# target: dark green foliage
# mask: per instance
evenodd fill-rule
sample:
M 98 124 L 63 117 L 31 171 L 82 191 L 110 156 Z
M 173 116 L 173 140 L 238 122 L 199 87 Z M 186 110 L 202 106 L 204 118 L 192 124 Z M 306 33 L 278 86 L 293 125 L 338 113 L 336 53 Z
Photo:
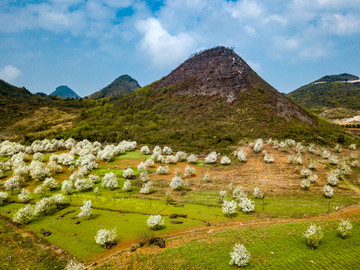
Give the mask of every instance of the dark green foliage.
M 77 99 L 81 98 L 81 97 L 77 95 L 74 91 L 67 86 L 65 85 L 57 87 L 55 91 L 50 94 L 50 95 L 59 97 L 64 98 L 70 98 Z
M 134 92 L 136 89 L 140 88 L 140 86 L 137 81 L 130 76 L 128 75 L 122 75 L 116 79 L 110 84 L 101 90 L 88 97 L 91 99 L 98 99 L 110 97 L 117 96 Z
M 345 108 L 353 110 L 360 110 L 360 82 L 354 83 L 344 83 L 343 81 L 359 79 L 358 77 L 347 74 L 342 74 L 340 75 L 326 76 L 313 83 L 304 86 L 288 94 L 288 97 L 292 98 L 296 102 L 309 109 L 320 109 L 320 113 L 322 108 Z M 318 83 L 320 82 L 327 82 L 325 83 Z

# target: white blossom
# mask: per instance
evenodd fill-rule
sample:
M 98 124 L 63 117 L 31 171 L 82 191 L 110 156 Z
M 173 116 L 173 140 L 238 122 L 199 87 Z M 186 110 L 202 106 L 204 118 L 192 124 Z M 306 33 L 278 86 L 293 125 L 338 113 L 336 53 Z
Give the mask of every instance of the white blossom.
M 1 205 L 6 201 L 8 197 L 8 193 L 6 192 L 0 191 L 0 205 Z
M 310 176 L 309 179 L 311 183 L 316 183 L 316 181 L 318 178 L 317 174 L 314 174 Z
M 322 239 L 323 238 L 323 234 L 320 226 L 317 226 L 313 224 L 311 224 L 307 230 L 303 235 L 306 240 L 307 244 L 312 247 L 317 247 Z
M 231 261 L 230 259 L 230 265 L 235 265 L 239 267 L 245 266 L 248 265 L 251 259 L 251 255 L 250 252 L 248 252 L 245 246 L 241 244 L 235 244 L 234 248 L 233 246 L 233 250 L 234 251 L 230 252 Z
M 143 162 L 141 162 L 137 167 L 137 168 L 139 171 L 143 171 L 147 169 L 147 165 Z
M 178 161 L 183 162 L 181 161 L 186 161 L 187 157 L 187 153 L 182 151 L 178 151 L 176 154 L 176 156 L 178 159 Z
M 198 159 L 198 158 L 195 154 L 191 154 L 187 157 L 187 161 L 190 163 L 196 163 Z
M 195 175 L 195 173 L 196 169 L 194 167 L 190 167 L 188 164 L 185 169 L 185 176 L 187 177 L 191 177 Z
M 5 181 L 4 186 L 6 190 L 11 190 L 12 196 L 13 194 L 13 190 L 15 189 L 19 189 L 20 187 L 20 178 L 17 176 L 13 176 L 15 177 L 12 177 Z
M 221 202 L 223 202 L 226 195 L 227 195 L 227 191 L 225 190 L 220 190 L 219 193 L 220 198 Z
M 49 190 L 48 187 L 47 187 L 43 185 L 39 185 L 41 186 L 37 186 L 34 190 L 34 192 L 37 196 L 38 195 L 42 197 L 44 197 Z
M 34 207 L 29 204 L 24 207 L 20 208 L 15 214 L 13 218 L 13 221 L 17 223 L 23 224 L 27 224 L 28 223 L 33 219 L 34 211 Z
M 236 212 L 237 208 L 237 203 L 234 201 L 223 201 L 222 208 L 222 212 L 230 217 L 232 214 Z
M 92 217 L 92 201 L 90 200 L 84 200 L 83 202 L 83 206 L 80 207 L 81 212 L 76 216 L 80 217 L 88 217 L 88 219 L 91 215 Z
M 248 161 L 247 160 L 247 157 L 245 152 L 243 150 L 239 150 L 237 153 L 237 157 L 239 161 L 244 162 Z
M 261 139 L 257 139 L 254 144 L 253 150 L 258 153 L 258 152 L 262 151 L 263 147 L 263 140 Z
M 147 224 L 149 228 L 153 230 L 157 230 L 161 228 L 164 224 L 164 218 L 161 217 L 161 215 L 151 215 L 147 220 Z
M 337 185 L 339 181 L 337 173 L 334 171 L 330 172 L 327 176 L 327 180 L 328 184 L 333 185 L 331 186 L 335 186 Z
M 131 188 L 131 184 L 130 180 L 126 180 L 124 183 L 122 190 L 127 191 L 131 190 L 132 186 Z
M 264 161 L 268 163 L 273 163 L 274 162 L 274 158 L 273 155 L 269 155 L 266 153 L 264 157 Z
M 255 198 L 260 199 L 262 199 L 264 197 L 264 193 L 262 191 L 259 187 L 255 187 L 254 190 L 253 194 Z
M 171 147 L 165 146 L 162 151 L 163 154 L 167 155 L 171 155 L 173 153 L 173 149 L 172 151 Z
M 338 164 L 338 160 L 336 156 L 332 155 L 328 158 L 328 160 L 329 164 L 333 165 L 337 165 Z
M 116 228 L 115 228 L 111 230 L 103 229 L 98 230 L 98 231 L 95 237 L 95 242 L 103 246 L 108 246 L 114 242 L 117 235 L 116 230 Z
M 255 205 L 254 201 L 250 200 L 250 199 L 246 197 L 241 199 L 238 205 L 241 209 L 242 212 L 246 213 L 253 212 L 255 209 Z
M 49 198 L 44 198 L 37 202 L 36 202 L 34 211 L 34 215 L 39 215 L 42 213 L 46 214 L 45 215 L 49 214 L 49 212 L 53 210 L 55 207 L 53 200 Z
M 65 180 L 62 182 L 62 186 L 61 191 L 67 194 L 71 194 L 72 193 L 74 188 L 73 183 L 71 180 Z
M 26 202 L 30 201 L 32 197 L 30 191 L 26 190 L 27 189 L 22 189 L 20 195 L 19 193 L 18 197 L 21 202 Z
M 314 170 L 317 168 L 317 161 L 313 159 L 310 159 L 309 164 L 309 169 Z
M 122 174 L 123 177 L 127 179 L 132 178 L 134 175 L 134 173 L 132 169 L 130 168 L 128 168 L 124 170 Z
M 166 165 L 164 166 L 159 166 L 156 171 L 158 175 L 159 174 L 164 175 L 170 174 L 170 170 L 168 166 Z
M 344 238 L 345 238 L 349 235 L 352 228 L 353 227 L 350 221 L 351 220 L 341 220 L 337 230 L 340 235 Z
M 94 185 L 92 181 L 89 179 L 84 178 L 80 178 L 75 181 L 74 186 L 76 190 L 81 191 L 91 190 L 92 189 Z
M 177 156 L 175 155 L 170 155 L 166 157 L 165 162 L 165 163 L 176 164 L 178 160 Z
M 351 150 L 356 150 L 356 144 L 350 144 L 348 148 Z
M 306 178 L 302 180 L 301 185 L 300 185 L 302 189 L 306 190 L 310 188 L 310 179 Z
M 233 196 L 236 200 L 240 201 L 244 198 L 246 198 L 246 193 L 244 192 L 242 187 L 241 186 L 237 186 L 237 188 L 236 186 L 232 193 Z
M 342 151 L 342 147 L 338 144 L 337 144 L 334 149 L 336 152 L 340 153 Z
M 208 164 L 211 164 L 216 163 L 217 159 L 217 155 L 218 156 L 216 152 L 211 152 L 211 153 L 207 155 L 204 162 Z
M 140 189 L 140 193 L 143 194 L 150 194 L 153 190 L 153 185 L 151 181 L 148 181 L 144 183 Z
M 223 156 L 220 161 L 221 164 L 223 165 L 227 165 L 231 164 L 231 160 L 226 156 Z
M 43 159 L 43 154 L 39 152 L 37 152 L 33 155 L 33 159 L 40 161 L 44 160 Z
M 45 186 L 51 190 L 55 189 L 58 185 L 58 184 L 54 178 L 52 177 L 48 177 L 50 178 L 46 178 L 43 183 L 44 187 Z
M 160 146 L 155 146 L 153 150 L 153 155 L 162 155 L 162 150 Z
M 140 150 L 140 153 L 147 155 L 149 155 L 151 152 L 148 146 L 146 145 L 144 146 L 142 146 Z
M 146 159 L 145 163 L 146 165 L 146 166 L 150 167 L 154 166 L 154 160 L 152 159 Z
M 75 260 L 70 260 L 72 261 L 68 262 L 65 268 L 65 270 L 84 270 L 85 268 L 84 264 L 76 262 Z
M 116 176 L 113 172 L 105 174 L 105 175 L 102 180 L 102 187 L 112 189 L 114 189 L 118 187 L 118 182 Z
M 171 181 L 169 187 L 170 185 L 170 188 L 174 190 L 178 190 L 182 188 L 184 183 L 183 178 L 179 176 L 175 176 Z
M 324 185 L 323 189 L 324 193 L 324 196 L 328 198 L 331 198 L 333 196 L 334 190 L 330 185 Z

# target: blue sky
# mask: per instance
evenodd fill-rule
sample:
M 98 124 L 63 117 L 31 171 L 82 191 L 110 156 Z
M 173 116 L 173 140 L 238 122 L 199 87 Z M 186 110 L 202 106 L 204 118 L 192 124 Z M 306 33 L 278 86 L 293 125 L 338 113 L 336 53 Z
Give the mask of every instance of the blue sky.
M 288 92 L 328 74 L 349 73 L 360 76 L 360 0 L 240 0 L 236 1 L 216 0 L 157 0 L 153 1 L 131 0 L 50 0 L 46 1 L 32 0 L 0 0 L 0 78 L 18 86 L 24 86 L 33 92 L 51 93 L 57 86 L 66 84 L 81 96 L 85 96 L 101 89 L 122 74 L 128 74 L 136 79 L 143 86 L 166 75 L 196 51 L 220 45 L 234 47 L 236 52 L 262 77 L 281 92 Z

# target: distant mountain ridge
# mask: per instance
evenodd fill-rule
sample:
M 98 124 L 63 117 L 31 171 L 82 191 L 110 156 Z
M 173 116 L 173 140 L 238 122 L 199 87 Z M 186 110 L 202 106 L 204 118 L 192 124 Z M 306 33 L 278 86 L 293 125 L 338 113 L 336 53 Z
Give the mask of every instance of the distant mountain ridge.
M 49 95 L 56 96 L 63 98 L 75 98 L 73 99 L 81 98 L 80 96 L 75 93 L 75 91 L 74 91 L 67 86 L 66 85 L 62 85 L 62 86 L 57 87 L 55 91 L 54 91 Z
M 120 76 L 116 79 L 110 84 L 99 91 L 89 96 L 90 99 L 99 99 L 108 97 L 112 97 L 121 95 L 131 93 L 137 90 L 140 86 L 137 81 L 130 76 L 126 74 Z
M 327 75 L 309 84 L 303 86 L 287 94 L 287 96 L 294 100 L 296 102 L 309 109 L 314 110 L 316 109 L 321 110 L 337 108 L 345 108 L 351 110 L 360 110 L 360 81 L 359 77 L 351 74 L 344 73 L 337 75 Z

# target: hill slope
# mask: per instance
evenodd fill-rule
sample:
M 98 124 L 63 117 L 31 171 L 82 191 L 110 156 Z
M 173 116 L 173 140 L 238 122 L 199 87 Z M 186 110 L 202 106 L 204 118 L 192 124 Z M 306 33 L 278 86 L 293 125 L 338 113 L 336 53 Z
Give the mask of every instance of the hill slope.
M 91 99 L 99 99 L 107 97 L 112 97 L 130 93 L 134 92 L 136 89 L 140 88 L 140 86 L 137 81 L 130 76 L 128 75 L 122 75 L 116 79 L 110 84 L 101 90 L 88 97 Z
M 307 85 L 303 86 L 288 94 L 288 97 L 292 98 L 296 102 L 309 109 L 313 110 L 324 111 L 328 109 L 341 108 L 349 113 L 355 113 L 360 110 L 360 82 L 359 77 L 348 74 L 342 74 L 336 75 L 325 76 Z
M 134 139 L 140 143 L 153 144 L 170 144 L 176 147 L 189 150 L 222 149 L 235 144 L 245 138 L 271 137 L 276 138 L 286 138 L 290 137 L 300 140 L 324 142 L 337 142 L 339 135 L 350 141 L 350 135 L 346 135 L 344 131 L 311 114 L 277 91 L 262 79 L 238 56 L 230 49 L 223 47 L 218 47 L 200 53 L 189 59 L 177 68 L 167 76 L 156 82 L 137 90 L 135 93 L 117 97 L 103 106 L 99 106 L 83 112 L 79 118 L 74 121 L 74 128 L 64 133 L 64 137 L 84 138 L 103 141 L 117 141 L 123 139 Z
M 80 98 L 74 91 L 67 86 L 66 85 L 62 85 L 62 86 L 57 87 L 55 91 L 50 94 L 50 95 L 59 97 L 64 98 L 73 98 L 75 99 Z

